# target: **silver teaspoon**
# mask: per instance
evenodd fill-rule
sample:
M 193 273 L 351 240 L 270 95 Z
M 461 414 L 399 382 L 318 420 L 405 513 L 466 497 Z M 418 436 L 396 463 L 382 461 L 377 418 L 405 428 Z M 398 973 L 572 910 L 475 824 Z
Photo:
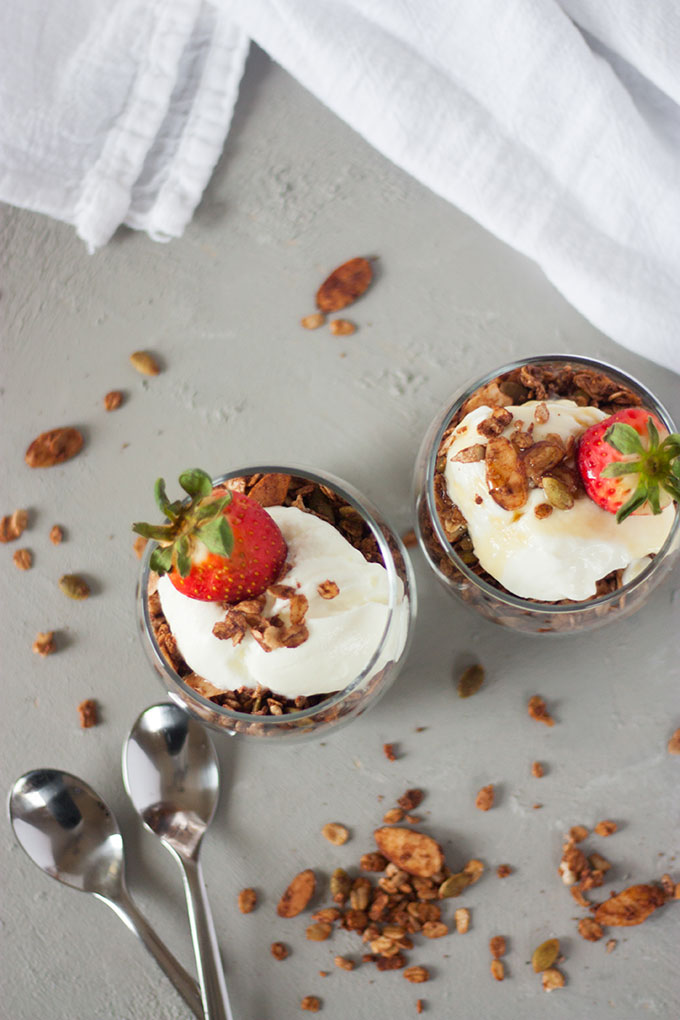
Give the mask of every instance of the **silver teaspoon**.
M 140 940 L 169 978 L 199 1020 L 204 1017 L 197 983 L 171 953 L 133 903 L 125 882 L 123 840 L 117 821 L 105 802 L 83 781 L 68 773 L 52 769 L 37 769 L 24 774 L 13 784 L 9 800 L 10 820 L 17 840 L 32 861 L 47 874 L 73 889 L 91 893 L 111 908 Z
M 212 917 L 203 880 L 199 857 L 202 838 L 214 815 L 219 794 L 219 773 L 216 753 L 205 728 L 175 704 L 159 704 L 146 709 L 134 724 L 123 750 L 123 771 L 125 787 L 145 826 L 158 837 L 175 858 L 182 871 L 203 1005 L 206 1020 L 233 1020 L 228 998 Z

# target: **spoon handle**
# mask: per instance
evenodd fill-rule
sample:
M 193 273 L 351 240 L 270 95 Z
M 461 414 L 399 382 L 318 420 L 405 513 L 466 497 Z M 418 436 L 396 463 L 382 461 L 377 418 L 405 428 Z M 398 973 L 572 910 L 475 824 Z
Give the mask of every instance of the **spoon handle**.
M 210 906 L 208 901 L 199 860 L 192 857 L 186 857 L 176 854 L 182 868 L 191 931 L 202 997 L 205 1020 L 233 1020 L 226 987 Z
M 162 941 L 135 905 L 127 893 L 123 892 L 117 899 L 98 897 L 109 906 L 110 906 L 132 932 L 137 936 L 165 973 L 195 1015 L 200 1020 L 205 1020 L 199 989 L 195 980 L 183 967 Z

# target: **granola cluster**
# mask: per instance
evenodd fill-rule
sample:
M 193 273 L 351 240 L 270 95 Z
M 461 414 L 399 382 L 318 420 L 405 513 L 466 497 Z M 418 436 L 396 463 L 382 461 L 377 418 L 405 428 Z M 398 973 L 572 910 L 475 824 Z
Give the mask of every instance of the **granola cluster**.
M 626 406 L 639 406 L 642 400 L 635 392 L 618 384 L 604 373 L 574 365 L 526 365 L 497 377 L 473 393 L 454 416 L 443 434 L 435 465 L 434 492 L 436 513 L 447 540 L 462 562 L 487 583 L 501 590 L 505 590 L 496 579 L 486 572 L 477 560 L 464 516 L 449 496 L 444 475 L 448 450 L 453 441 L 456 428 L 469 412 L 483 405 L 491 407 L 491 415 L 476 427 L 487 444 L 470 440 L 470 446 L 455 455 L 462 462 L 485 461 L 489 492 L 496 503 L 507 510 L 517 510 L 526 504 L 531 489 L 542 488 L 545 498 L 535 509 L 536 517 L 547 517 L 556 509 L 569 510 L 577 499 L 585 497 L 575 458 L 576 450 L 573 438 L 565 443 L 557 433 L 550 433 L 539 442 L 533 439 L 534 423 L 527 426 L 516 419 L 509 439 L 500 434 L 514 423 L 508 407 L 538 401 L 534 413 L 535 424 L 548 425 L 550 416 L 546 400 L 570 399 L 580 406 L 594 406 L 609 415 Z M 419 521 L 425 544 L 444 575 L 453 578 L 463 578 L 441 545 L 423 501 L 420 508 Z M 616 570 L 599 580 L 594 599 L 621 588 L 623 571 Z M 568 604 L 570 600 L 560 600 L 559 604 Z
M 279 473 L 257 474 L 228 479 L 223 488 L 248 495 L 265 507 L 276 506 L 294 507 L 330 523 L 369 562 L 385 564 L 378 543 L 360 512 L 329 487 L 302 477 Z M 169 664 L 188 686 L 213 703 L 237 712 L 258 716 L 280 716 L 311 708 L 334 696 L 337 692 L 288 698 L 265 688 L 243 686 L 234 690 L 222 691 L 193 672 L 183 658 L 163 612 L 156 588 L 157 578 L 152 574 L 150 578 L 148 600 L 149 617 L 158 647 Z M 288 621 L 278 614 L 267 617 L 264 613 L 265 595 L 233 605 L 225 605 L 225 617 L 215 625 L 213 632 L 220 640 L 229 640 L 237 646 L 249 632 L 266 653 L 281 647 L 294 648 L 306 641 L 308 634 L 305 618 L 308 608 L 308 599 L 284 582 L 292 564 L 286 563 L 276 583 L 267 590 L 271 595 L 288 603 Z M 331 600 L 339 595 L 339 587 L 331 577 L 319 582 L 319 596 Z M 404 579 L 405 571 L 398 549 L 391 544 L 397 570 Z M 379 682 L 379 674 L 371 683 Z

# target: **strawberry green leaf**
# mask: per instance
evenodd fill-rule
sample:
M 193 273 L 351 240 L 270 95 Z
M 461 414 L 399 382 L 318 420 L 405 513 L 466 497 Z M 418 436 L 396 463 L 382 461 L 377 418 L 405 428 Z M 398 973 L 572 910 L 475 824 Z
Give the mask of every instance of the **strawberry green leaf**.
M 653 420 L 650 415 L 647 422 L 647 429 L 650 441 L 650 449 L 654 449 L 658 447 L 660 439 L 658 431 Z
M 638 486 L 633 494 L 630 498 L 618 511 L 616 517 L 617 523 L 620 523 L 645 503 L 648 497 L 648 486 L 642 481 Z
M 612 462 L 604 467 L 600 472 L 600 476 L 609 478 L 621 476 L 627 474 L 640 473 L 640 461 L 633 461 L 631 462 Z
M 607 443 L 623 454 L 644 453 L 644 448 L 639 435 L 633 427 L 619 422 L 609 428 L 605 433 L 604 438 Z
M 660 514 L 661 512 L 659 489 L 658 483 L 650 483 L 648 487 L 648 494 L 647 498 L 653 514 Z
M 189 542 L 187 537 L 183 536 L 175 544 L 177 567 L 180 574 L 183 578 L 187 577 L 191 570 L 191 559 L 189 549 Z
M 172 567 L 172 547 L 159 548 L 153 550 L 150 559 L 150 565 L 151 569 L 161 575 L 170 571 Z
M 202 496 L 203 497 L 209 496 L 212 492 L 213 486 L 209 475 L 200 469 L 191 469 L 182 473 L 179 477 L 179 483 L 186 493 L 192 497 Z
M 197 535 L 212 553 L 229 558 L 232 552 L 234 541 L 232 530 L 224 516 L 220 516 L 202 525 Z
M 142 522 L 137 522 L 132 525 L 132 530 L 136 533 L 148 539 L 163 542 L 172 541 L 175 536 L 175 531 L 172 525 L 153 525 Z
M 231 493 L 224 497 L 205 504 L 198 509 L 196 513 L 196 521 L 207 521 L 220 515 L 226 506 L 230 504 L 232 500 Z

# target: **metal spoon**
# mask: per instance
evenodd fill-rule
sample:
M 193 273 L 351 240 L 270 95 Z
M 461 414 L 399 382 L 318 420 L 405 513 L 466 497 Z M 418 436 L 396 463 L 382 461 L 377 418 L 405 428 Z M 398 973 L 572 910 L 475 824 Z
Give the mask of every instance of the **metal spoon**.
M 174 704 L 159 704 L 146 709 L 134 725 L 123 749 L 123 772 L 126 789 L 145 826 L 158 837 L 175 858 L 182 871 L 193 942 L 206 1020 L 233 1020 L 231 1012 L 211 913 L 203 880 L 199 857 L 202 838 L 214 815 L 219 794 L 219 773 L 216 753 L 209 737 L 202 725 Z
M 71 774 L 51 769 L 39 769 L 28 772 L 16 781 L 10 793 L 9 806 L 10 820 L 17 840 L 29 857 L 46 873 L 69 887 L 92 894 L 112 908 L 126 925 L 141 941 L 167 975 L 198 1019 L 204 1018 L 197 983 L 179 963 L 141 914 L 130 897 L 125 882 L 123 841 L 117 821 L 107 805 L 86 783 Z

